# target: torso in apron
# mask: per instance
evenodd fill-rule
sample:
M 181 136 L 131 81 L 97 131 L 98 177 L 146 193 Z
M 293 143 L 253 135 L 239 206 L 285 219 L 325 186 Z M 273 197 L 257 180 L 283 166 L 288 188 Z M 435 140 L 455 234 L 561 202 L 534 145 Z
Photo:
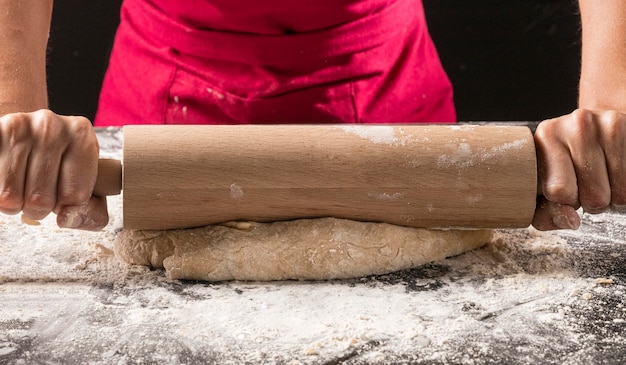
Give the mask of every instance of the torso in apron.
M 125 0 L 115 44 L 101 93 L 96 125 L 153 124 L 326 123 L 390 123 L 451 122 L 455 120 L 451 88 L 427 31 L 421 0 L 266 0 Z

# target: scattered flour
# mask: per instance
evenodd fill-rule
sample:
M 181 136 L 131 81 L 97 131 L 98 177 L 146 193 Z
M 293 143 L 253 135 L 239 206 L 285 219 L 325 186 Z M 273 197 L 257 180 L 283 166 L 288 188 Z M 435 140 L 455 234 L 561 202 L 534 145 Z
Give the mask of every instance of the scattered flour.
M 148 363 L 192 364 L 196 363 L 333 364 L 437 363 L 442 364 L 521 363 L 598 363 L 605 356 L 602 349 L 609 345 L 613 354 L 625 354 L 626 348 L 622 328 L 626 318 L 623 245 L 613 243 L 624 239 L 626 219 L 619 215 L 586 216 L 581 232 L 543 233 L 530 229 L 499 231 L 499 240 L 481 249 L 406 272 L 345 281 L 256 283 L 238 282 L 215 284 L 168 281 L 163 272 L 122 265 L 110 252 L 116 231 L 121 227 L 121 198 L 109 198 L 111 224 L 102 232 L 81 232 L 56 228 L 53 216 L 35 226 L 22 223 L 19 216 L 0 216 L 0 363 L 27 363 L 38 362 L 71 364 Z M 99 132 L 107 157 L 120 157 L 120 135 L 111 130 Z

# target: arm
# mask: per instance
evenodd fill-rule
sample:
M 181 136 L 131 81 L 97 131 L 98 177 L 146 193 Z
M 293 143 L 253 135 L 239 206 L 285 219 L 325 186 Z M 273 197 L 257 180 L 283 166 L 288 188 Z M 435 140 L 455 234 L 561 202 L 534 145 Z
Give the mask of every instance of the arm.
M 581 221 L 575 210 L 581 206 L 585 212 L 598 213 L 611 209 L 626 212 L 626 46 L 626 3 L 622 0 L 579 0 L 583 30 L 582 64 L 580 82 L 579 109 L 568 115 L 544 121 L 538 126 L 535 136 L 538 157 L 539 187 L 544 196 L 538 203 L 533 225 L 540 229 L 577 228 Z
M 581 13 L 583 46 L 582 51 L 582 62 L 580 84 L 579 106 L 582 108 L 598 110 L 614 110 L 626 112 L 626 2 L 622 0 L 580 0 L 579 4 Z
M 108 223 L 105 197 L 93 197 L 92 193 L 96 178 L 99 151 L 98 143 L 90 121 L 85 118 L 61 116 L 47 110 L 46 59 L 47 44 L 52 12 L 53 0 L 0 0 L 0 212 L 7 214 L 23 213 L 27 218 L 42 219 L 51 212 L 56 212 L 59 226 L 97 230 Z
M 46 66 L 46 51 L 52 11 L 52 0 L 0 0 L 0 51 L 0 105 L 0 115 L 12 112 L 29 112 L 47 107 Z

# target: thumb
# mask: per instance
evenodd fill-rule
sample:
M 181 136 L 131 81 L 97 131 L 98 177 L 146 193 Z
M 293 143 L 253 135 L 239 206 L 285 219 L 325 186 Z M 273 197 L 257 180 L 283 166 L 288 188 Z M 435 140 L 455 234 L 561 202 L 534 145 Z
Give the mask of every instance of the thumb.
M 532 224 L 536 229 L 544 231 L 562 229 L 577 229 L 580 225 L 581 221 L 576 209 L 571 206 L 555 203 L 548 200 L 541 195 L 538 199 L 536 208 Z
M 108 223 L 109 218 L 107 208 L 106 197 L 93 196 L 85 203 L 78 206 L 65 206 L 61 207 L 57 214 L 57 225 L 62 228 L 68 228 L 95 231 L 104 228 Z

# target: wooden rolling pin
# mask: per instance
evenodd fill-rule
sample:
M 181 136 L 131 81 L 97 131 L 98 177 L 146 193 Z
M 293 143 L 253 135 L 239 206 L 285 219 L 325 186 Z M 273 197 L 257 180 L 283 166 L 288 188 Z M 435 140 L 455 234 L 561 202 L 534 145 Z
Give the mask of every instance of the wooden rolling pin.
M 118 194 L 123 185 L 123 219 L 125 229 L 166 229 L 195 227 L 233 220 L 271 221 L 330 216 L 365 221 L 387 222 L 399 225 L 432 228 L 511 228 L 526 227 L 531 223 L 536 203 L 537 177 L 536 157 L 532 134 L 528 128 L 518 126 L 334 125 L 150 126 L 124 126 L 124 161 L 102 160 L 95 195 Z

